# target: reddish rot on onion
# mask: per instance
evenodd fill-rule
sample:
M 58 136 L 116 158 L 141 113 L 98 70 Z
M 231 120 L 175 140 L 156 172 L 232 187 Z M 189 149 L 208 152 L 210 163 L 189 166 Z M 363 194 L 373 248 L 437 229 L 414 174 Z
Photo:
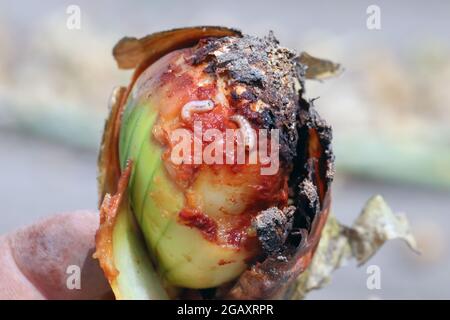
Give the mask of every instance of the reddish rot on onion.
M 330 202 L 330 185 L 333 174 L 333 155 L 331 151 L 331 129 L 318 115 L 311 103 L 303 98 L 305 78 L 314 78 L 307 73 L 308 64 L 290 50 L 280 46 L 272 34 L 264 38 L 243 35 L 236 30 L 218 27 L 200 27 L 173 30 L 154 34 L 141 39 L 125 38 L 115 47 L 114 54 L 120 67 L 136 69 L 129 88 L 118 89 L 113 96 L 110 117 L 107 121 L 99 159 L 101 211 L 102 223 L 97 235 L 97 255 L 117 298 L 174 298 L 178 297 L 239 298 L 277 298 L 283 295 L 295 279 L 307 266 L 312 257 L 326 219 Z

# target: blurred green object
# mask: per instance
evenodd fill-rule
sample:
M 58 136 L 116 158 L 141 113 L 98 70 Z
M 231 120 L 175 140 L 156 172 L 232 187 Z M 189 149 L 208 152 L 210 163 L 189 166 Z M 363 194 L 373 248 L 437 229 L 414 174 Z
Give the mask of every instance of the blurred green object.
M 383 180 L 450 189 L 450 147 L 442 143 L 437 142 L 407 141 L 390 141 L 381 136 L 368 136 L 364 138 L 358 137 L 335 137 L 335 143 L 336 163 L 339 171 L 350 173 L 377 179 Z
M 4 124 L 0 123 L 0 128 L 26 134 L 38 139 L 44 139 L 49 141 L 63 144 L 71 148 L 82 149 L 97 152 L 100 142 L 101 133 L 103 129 L 104 115 L 99 112 L 94 112 L 86 108 L 79 108 L 72 106 L 52 106 L 50 107 L 37 105 L 32 108 L 20 107 L 10 104 L 2 104 L 3 110 L 8 121 Z

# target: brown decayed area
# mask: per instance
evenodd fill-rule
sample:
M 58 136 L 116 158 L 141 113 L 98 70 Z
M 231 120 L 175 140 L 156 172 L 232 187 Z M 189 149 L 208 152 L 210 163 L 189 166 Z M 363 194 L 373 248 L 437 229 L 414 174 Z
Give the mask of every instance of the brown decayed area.
M 230 290 L 223 292 L 219 290 L 222 298 L 233 299 L 250 299 L 281 298 L 298 275 L 306 269 L 310 263 L 320 239 L 320 235 L 328 216 L 331 200 L 330 187 L 334 173 L 334 156 L 331 149 L 331 139 L 332 135 L 330 126 L 319 116 L 313 107 L 312 103 L 300 98 L 300 109 L 298 125 L 299 138 L 298 145 L 298 153 L 290 179 L 290 191 L 295 207 L 294 219 L 291 231 L 283 247 L 272 254 L 268 254 L 265 260 L 256 263 L 243 273 Z
M 132 167 L 132 162 L 129 161 L 119 180 L 118 184 L 117 193 L 112 196 L 109 194 L 106 195 L 100 208 L 100 226 L 96 234 L 95 241 L 96 239 L 96 250 L 94 257 L 99 260 L 100 265 L 104 272 L 109 282 L 111 283 L 119 273 L 114 264 L 112 235 L 117 214 L 127 187 Z
M 271 35 L 263 39 L 235 34 L 235 36 L 203 38 L 195 48 L 185 50 L 192 53 L 187 61 L 201 69 L 215 80 L 226 79 L 225 84 L 214 81 L 200 89 L 197 79 L 187 76 L 176 77 L 176 67 L 162 77 L 165 83 L 178 83 L 167 91 L 167 98 L 174 98 L 182 87 L 189 92 L 189 99 L 205 99 L 214 95 L 219 85 L 226 94 L 226 102 L 221 101 L 216 112 L 195 115 L 193 119 L 201 120 L 210 126 L 222 130 L 236 125 L 227 122 L 228 117 L 234 114 L 244 115 L 254 128 L 280 129 L 281 156 L 283 171 L 281 175 L 290 178 L 274 182 L 267 179 L 254 187 L 260 197 L 255 197 L 255 206 L 247 209 L 249 214 L 238 223 L 238 228 L 230 228 L 227 236 L 223 237 L 229 243 L 242 242 L 243 229 L 248 229 L 261 210 L 273 207 L 284 209 L 289 196 L 295 207 L 292 220 L 287 223 L 280 223 L 279 238 L 274 238 L 280 245 L 279 250 L 264 250 L 264 254 L 256 261 L 249 261 L 250 267 L 235 282 L 224 285 L 212 293 L 208 291 L 207 297 L 239 299 L 262 299 L 282 297 L 292 281 L 309 265 L 320 237 L 320 233 L 328 215 L 330 200 L 330 185 L 334 175 L 333 156 L 331 148 L 331 129 L 314 109 L 312 101 L 302 99 L 305 66 L 298 63 L 293 52 L 279 46 L 277 40 Z M 189 226 L 197 228 L 209 240 L 222 238 L 222 233 L 215 231 L 214 224 L 203 216 L 193 208 L 186 207 L 181 215 Z M 187 168 L 182 165 L 174 171 L 178 173 L 176 180 L 187 181 L 190 186 L 201 166 Z M 122 96 L 122 107 L 137 77 L 157 58 L 153 57 L 132 65 L 137 68 L 127 93 Z M 110 197 L 104 199 L 105 208 L 102 221 L 106 228 L 113 217 Z M 117 141 L 120 124 L 121 109 L 113 115 L 114 133 L 110 139 Z M 115 273 L 106 259 L 102 266 L 107 275 Z M 249 232 L 253 243 L 259 246 L 263 239 Z M 179 45 L 170 45 L 165 53 L 186 45 L 181 40 Z M 202 291 L 193 295 L 197 297 L 206 296 Z M 190 128 L 191 124 L 182 122 L 183 127 Z M 242 170 L 240 166 L 233 166 L 233 170 Z M 183 104 L 189 101 L 179 101 L 179 109 Z M 259 233 L 267 235 L 263 227 Z M 219 264 L 228 262 L 219 260 Z M 167 137 L 167 133 L 159 137 Z
M 198 229 L 202 234 L 205 239 L 212 242 L 217 241 L 217 223 L 206 215 L 202 213 L 197 210 L 182 209 L 178 215 L 179 221 L 183 224 L 190 227 Z

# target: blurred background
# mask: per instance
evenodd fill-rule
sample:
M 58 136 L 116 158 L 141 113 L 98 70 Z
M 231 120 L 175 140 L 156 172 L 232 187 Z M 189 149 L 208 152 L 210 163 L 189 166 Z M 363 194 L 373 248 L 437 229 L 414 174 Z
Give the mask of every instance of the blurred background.
M 0 235 L 50 214 L 78 209 L 95 209 L 97 205 L 96 174 L 96 158 L 107 107 L 108 97 L 114 85 L 127 85 L 131 73 L 118 70 L 111 54 L 112 47 L 123 36 L 142 36 L 156 31 L 194 25 L 222 25 L 236 27 L 247 33 L 264 36 L 272 29 L 282 45 L 341 63 L 346 70 L 339 77 L 322 83 L 307 82 L 307 97 L 318 98 L 316 105 L 320 112 L 334 128 L 334 146 L 338 173 L 334 185 L 333 211 L 340 221 L 351 224 L 369 197 L 381 193 L 393 209 L 407 214 L 422 251 L 422 256 L 415 255 L 400 241 L 389 242 L 367 265 L 358 268 L 353 263 L 337 271 L 330 285 L 309 295 L 308 299 L 347 298 L 370 299 L 450 299 L 450 238 L 446 232 L 450 219 L 450 1 L 232 1 L 81 1 L 24 1 L 0 0 Z M 366 266 L 377 264 L 381 270 L 381 290 L 367 290 Z M 69 5 L 76 5 L 80 10 L 80 29 L 68 27 Z M 370 4 L 380 8 L 380 29 L 370 29 L 372 12 L 366 13 Z

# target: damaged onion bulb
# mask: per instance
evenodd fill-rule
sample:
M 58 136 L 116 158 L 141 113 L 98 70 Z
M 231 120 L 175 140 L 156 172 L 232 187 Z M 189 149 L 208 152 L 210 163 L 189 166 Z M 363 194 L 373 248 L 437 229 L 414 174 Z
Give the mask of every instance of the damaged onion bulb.
M 131 84 L 114 92 L 110 117 L 106 124 L 99 160 L 101 209 L 101 224 L 96 237 L 96 254 L 117 298 L 275 298 L 285 295 L 297 276 L 307 267 L 316 247 L 329 208 L 329 188 L 333 172 L 333 156 L 330 148 L 331 130 L 302 96 L 308 65 L 291 51 L 280 46 L 272 35 L 264 38 L 243 35 L 236 30 L 218 27 L 200 27 L 173 30 L 154 34 L 141 39 L 125 38 L 114 48 L 114 55 L 120 67 L 136 69 Z

